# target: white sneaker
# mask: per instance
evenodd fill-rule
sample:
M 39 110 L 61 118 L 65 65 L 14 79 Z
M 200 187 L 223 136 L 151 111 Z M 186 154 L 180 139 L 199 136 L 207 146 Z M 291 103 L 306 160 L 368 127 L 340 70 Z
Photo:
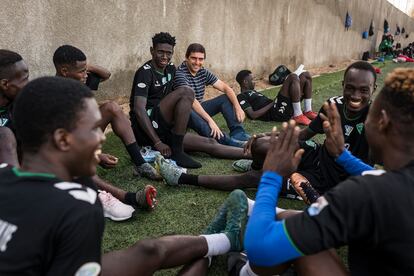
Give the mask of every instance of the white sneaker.
M 304 66 L 305 65 L 301 64 L 299 66 L 293 73 L 297 75 L 298 76 L 299 76 L 304 72 L 306 72 L 306 70 L 304 70 Z
M 153 150 L 152 149 L 150 146 L 142 147 L 140 151 L 141 155 L 146 162 L 151 163 L 155 162 L 156 155 L 161 153 L 159 151 Z
M 126 220 L 132 217 L 132 215 L 135 210 L 132 206 L 124 204 L 116 198 L 110 193 L 105 191 L 99 190 L 98 196 L 103 206 L 104 213 L 104 217 L 109 218 L 114 221 L 121 221 Z

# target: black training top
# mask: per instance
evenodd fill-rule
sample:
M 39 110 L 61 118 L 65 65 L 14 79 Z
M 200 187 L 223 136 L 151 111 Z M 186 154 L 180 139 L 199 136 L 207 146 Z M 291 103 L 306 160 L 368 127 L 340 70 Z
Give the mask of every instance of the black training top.
M 7 127 L 13 130 L 12 120 L 11 115 L 11 107 L 9 106 L 7 107 L 0 107 L 0 127 Z
M 344 101 L 343 96 L 336 96 L 329 99 L 328 102 L 332 103 L 336 103 L 337 108 L 341 118 L 342 128 L 345 140 L 345 145 L 348 150 L 354 155 L 366 162 L 368 162 L 368 155 L 369 147 L 365 137 L 364 123 L 368 114 L 369 106 L 360 111 L 359 117 L 351 119 L 346 116 L 346 107 Z M 323 120 L 318 115 L 311 123 L 309 127 L 313 132 L 322 134 L 324 133 L 322 124 Z M 322 107 L 319 112 L 320 113 L 326 114 Z
M 134 98 L 137 96 L 141 96 L 147 98 L 147 103 L 146 108 L 147 110 L 157 106 L 163 97 L 172 91 L 172 81 L 174 77 L 176 70 L 175 66 L 171 63 L 167 65 L 163 73 L 156 71 L 151 64 L 151 61 L 147 61 L 144 65 L 137 70 L 135 74 L 131 91 L 130 102 L 130 115 L 131 119 L 136 117 L 134 110 Z
M 307 255 L 348 244 L 349 264 L 352 275 L 414 275 L 414 221 L 412 217 L 414 209 L 414 161 L 411 161 L 408 165 L 399 170 L 385 173 L 380 171 L 368 171 L 370 175 L 351 177 L 326 193 L 300 215 L 286 219 L 286 229 L 293 242 L 302 253 Z
M 39 174 L 24 172 L 1 163 L 0 168 L 0 275 L 73 275 L 77 272 L 90 272 L 89 276 L 98 274 L 91 273 L 100 269 L 101 243 L 104 227 L 104 223 L 102 207 L 95 190 L 77 183 L 63 182 L 51 174 Z
M 268 98 L 264 95 L 254 90 L 249 90 L 247 91 L 241 92 L 237 97 L 239 103 L 243 110 L 245 110 L 249 108 L 252 108 L 254 112 L 255 111 L 260 109 L 273 102 L 273 101 Z

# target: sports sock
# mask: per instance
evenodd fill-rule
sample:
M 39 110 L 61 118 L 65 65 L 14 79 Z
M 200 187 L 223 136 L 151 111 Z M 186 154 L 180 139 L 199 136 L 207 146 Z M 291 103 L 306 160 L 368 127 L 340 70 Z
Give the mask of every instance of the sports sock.
M 239 276 L 259 276 L 253 272 L 249 264 L 249 262 L 246 262 L 246 263 L 242 268 L 239 273 Z
M 175 160 L 177 164 L 178 165 L 185 168 L 200 168 L 201 164 L 193 159 L 183 151 L 183 141 L 184 135 L 179 135 L 172 133 L 171 140 L 171 146 L 172 152 L 171 159 Z
M 302 115 L 301 104 L 300 102 L 292 102 L 293 110 L 293 117 L 296 117 Z
M 140 149 L 137 143 L 135 142 L 132 143 L 128 145 L 125 145 L 126 149 L 132 160 L 135 165 L 138 166 L 139 166 L 146 162 L 145 161 L 141 155 L 140 153 Z
M 206 255 L 203 257 L 222 255 L 230 251 L 231 246 L 230 241 L 225 233 L 219 233 L 218 234 L 200 235 L 206 239 L 208 247 L 208 251 Z
M 248 202 L 248 211 L 247 215 L 250 216 L 253 210 L 253 209 L 255 202 L 255 201 L 249 198 L 247 198 Z M 286 210 L 282 208 L 276 207 L 276 214 L 278 214 L 284 211 L 286 211 Z
M 198 175 L 194 175 L 190 174 L 182 173 L 178 180 L 178 184 L 181 184 L 196 185 L 197 187 L 198 183 Z
M 137 206 L 136 197 L 136 193 L 132 192 L 127 192 L 124 198 L 124 202 L 129 205 L 133 206 Z
M 305 97 L 304 102 L 304 112 L 307 112 L 312 111 L 312 100 L 311 98 L 307 99 Z

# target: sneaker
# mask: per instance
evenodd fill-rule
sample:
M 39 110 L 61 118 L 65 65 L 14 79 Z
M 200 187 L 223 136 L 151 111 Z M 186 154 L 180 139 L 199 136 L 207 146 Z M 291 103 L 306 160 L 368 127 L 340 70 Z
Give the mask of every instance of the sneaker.
M 98 192 L 98 196 L 102 204 L 104 212 L 104 217 L 108 218 L 114 221 L 121 221 L 126 220 L 132 217 L 133 212 L 135 211 L 134 208 L 129 205 L 127 205 L 123 203 L 114 197 L 111 193 L 104 191 L 99 190 Z
M 247 159 L 241 159 L 233 162 L 232 165 L 233 169 L 238 172 L 246 172 L 251 170 L 252 169 L 251 166 L 253 162 L 253 160 Z
M 136 198 L 137 206 L 140 208 L 148 210 L 153 210 L 158 203 L 157 198 L 156 200 L 157 192 L 156 188 L 151 185 L 146 185 L 144 189 L 136 192 Z
M 183 172 L 180 168 L 173 164 L 170 160 L 166 160 L 161 154 L 157 155 L 155 162 L 156 166 L 156 167 L 159 172 L 164 179 L 167 185 L 175 186 L 179 185 L 178 180 Z
M 297 124 L 308 126 L 309 125 L 311 121 L 303 114 L 296 116 L 292 118 Z
M 140 153 L 144 160 L 149 163 L 153 163 L 155 160 L 157 154 L 161 154 L 160 153 L 159 151 L 151 150 L 153 149 L 149 146 L 148 146 L 141 148 Z
M 244 131 L 239 131 L 229 137 L 235 140 L 242 141 L 246 141 L 246 142 L 252 137 Z
M 318 113 L 311 111 L 306 111 L 308 112 L 304 112 L 303 115 L 305 115 L 308 119 L 313 120 L 318 116 Z
M 247 257 L 246 253 L 242 252 L 230 252 L 229 254 L 228 252 L 227 267 L 228 275 L 231 276 L 239 276 L 240 272 L 243 267 L 247 262 Z
M 226 226 L 223 232 L 226 234 L 229 239 L 231 245 L 230 252 L 239 251 L 243 250 L 243 240 L 245 228 L 247 221 L 248 203 L 246 194 L 241 190 L 237 189 L 230 193 L 229 197 L 226 201 L 227 207 Z
M 160 181 L 163 179 L 161 175 L 159 174 L 157 170 L 148 163 L 144 163 L 139 166 L 134 166 L 134 170 L 133 174 L 136 176 L 144 177 L 149 179 L 152 180 Z
M 320 196 L 318 192 L 314 189 L 310 183 L 304 176 L 299 173 L 293 173 L 290 178 L 290 182 L 293 187 L 297 193 L 301 196 L 305 203 L 309 205 L 315 202 Z
M 306 70 L 304 70 L 304 65 L 302 64 L 300 64 L 297 69 L 292 73 L 295 74 L 298 76 L 299 76 L 304 72 L 306 72 Z
M 218 211 L 215 217 L 214 218 L 203 232 L 203 234 L 207 235 L 210 234 L 220 233 L 225 229 L 226 225 L 227 205 L 227 199 L 221 206 Z

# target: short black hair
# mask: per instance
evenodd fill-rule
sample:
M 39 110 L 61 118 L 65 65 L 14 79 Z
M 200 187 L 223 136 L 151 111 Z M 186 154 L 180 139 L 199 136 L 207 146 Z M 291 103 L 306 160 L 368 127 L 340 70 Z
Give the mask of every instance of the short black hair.
M 60 66 L 66 64 L 73 66 L 76 65 L 77 60 L 78 61 L 84 61 L 87 59 L 85 54 L 79 49 L 71 45 L 63 45 L 59 47 L 58 47 L 54 53 L 53 58 L 53 62 L 55 66 L 55 67 Z
M 162 32 L 155 34 L 152 38 L 153 47 L 154 47 L 158 44 L 163 44 L 165 43 L 170 45 L 174 47 L 176 45 L 176 41 L 175 37 L 171 36 L 171 34 L 167 32 Z
M 374 84 L 375 84 L 377 79 L 377 75 L 375 69 L 369 62 L 363 61 L 358 61 L 353 63 L 347 67 L 344 73 L 344 80 L 347 74 L 350 69 L 354 69 L 370 71 L 373 74 L 374 78 Z
M 8 50 L 4 49 L 0 49 L 0 79 L 8 79 L 12 76 L 10 70 L 13 65 L 18 62 L 22 60 L 23 60 L 22 56 L 15 52 Z
M 193 43 L 189 45 L 186 51 L 185 57 L 187 58 L 191 55 L 190 54 L 195 52 L 202 53 L 204 54 L 204 58 L 206 58 L 206 52 L 204 46 L 198 43 Z
M 397 125 L 399 133 L 411 141 L 414 134 L 414 68 L 398 68 L 389 73 L 384 82 L 384 86 L 381 90 L 376 100 L 379 98 L 382 108 L 386 110 L 389 115 L 393 123 Z
M 60 77 L 42 77 L 28 83 L 17 97 L 14 104 L 13 113 L 14 124 L 18 141 L 21 142 L 23 152 L 31 152 L 36 153 L 39 149 L 48 139 L 56 129 L 63 128 L 69 131 L 73 130 L 76 126 L 77 120 L 79 117 L 79 113 L 84 107 L 84 99 L 93 97 L 94 95 L 88 87 L 78 81 L 67 79 Z
M 241 71 L 237 73 L 236 78 L 236 80 L 239 84 L 241 87 L 243 80 L 244 82 L 244 79 L 252 73 L 250 70 L 241 70 Z

